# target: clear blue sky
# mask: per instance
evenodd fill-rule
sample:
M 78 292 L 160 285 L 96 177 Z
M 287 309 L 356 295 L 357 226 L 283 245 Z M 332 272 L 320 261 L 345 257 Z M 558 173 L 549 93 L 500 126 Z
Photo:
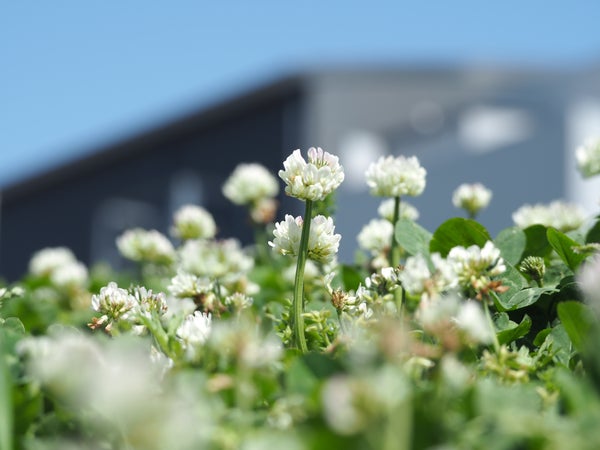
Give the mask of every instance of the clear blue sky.
M 306 66 L 316 67 L 321 63 L 375 63 L 519 64 L 576 67 L 600 63 L 600 0 L 551 1 L 479 0 L 424 1 L 376 0 L 360 2 L 331 0 L 309 1 L 274 0 L 166 1 L 153 0 L 67 1 L 12 0 L 0 4 L 0 186 L 78 156 L 107 143 L 262 82 Z

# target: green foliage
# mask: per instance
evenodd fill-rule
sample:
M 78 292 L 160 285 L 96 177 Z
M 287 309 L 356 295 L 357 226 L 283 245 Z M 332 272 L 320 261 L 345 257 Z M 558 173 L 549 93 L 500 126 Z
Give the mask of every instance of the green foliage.
M 430 242 L 433 236 L 428 231 L 413 221 L 405 218 L 399 220 L 395 229 L 395 238 L 404 251 L 409 255 L 429 255 Z
M 446 256 L 453 247 L 459 246 L 468 247 L 472 245 L 483 247 L 486 242 L 492 240 L 487 231 L 483 226 L 474 220 L 462 218 L 452 218 L 445 222 L 436 229 L 431 239 L 429 247 L 430 253 L 438 252 L 442 256 Z

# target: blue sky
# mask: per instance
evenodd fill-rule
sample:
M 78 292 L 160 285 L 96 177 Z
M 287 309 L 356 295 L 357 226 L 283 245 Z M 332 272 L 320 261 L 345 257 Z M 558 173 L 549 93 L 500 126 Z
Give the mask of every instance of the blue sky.
M 342 64 L 496 64 L 546 66 L 564 68 L 600 64 L 600 2 L 593 0 L 557 1 L 524 1 L 508 0 L 492 2 L 471 0 L 435 1 L 293 1 L 283 0 L 161 1 L 143 0 L 83 1 L 42 1 L 16 0 L 0 4 L 0 187 L 89 152 L 98 147 L 243 90 L 303 67 Z

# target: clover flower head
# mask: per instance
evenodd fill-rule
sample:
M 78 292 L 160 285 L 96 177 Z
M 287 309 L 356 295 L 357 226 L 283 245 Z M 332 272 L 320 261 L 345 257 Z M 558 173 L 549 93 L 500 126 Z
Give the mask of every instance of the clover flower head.
M 181 325 L 176 329 L 176 335 L 181 341 L 186 354 L 189 359 L 193 359 L 197 356 L 198 351 L 210 336 L 212 327 L 212 315 L 209 313 L 202 313 L 197 311 L 186 317 Z
M 578 229 L 585 222 L 585 212 L 577 205 L 567 203 L 557 200 L 547 204 L 524 205 L 514 212 L 512 215 L 513 220 L 518 227 L 523 229 L 536 224 L 540 224 L 549 227 L 553 227 L 562 232 L 566 232 Z
M 128 230 L 117 238 L 116 244 L 121 254 L 126 258 L 135 261 L 148 262 L 162 264 L 169 264 L 174 260 L 175 252 L 171 242 L 162 234 L 156 230 L 146 230 L 139 228 Z
M 487 207 L 492 197 L 492 192 L 481 183 L 467 184 L 466 183 L 460 185 L 454 192 L 452 198 L 453 205 L 457 208 L 461 208 L 467 211 L 471 215 L 476 215 L 481 210 Z
M 171 230 L 173 236 L 183 240 L 194 239 L 209 239 L 215 236 L 217 229 L 213 216 L 205 209 L 199 206 L 193 205 L 185 205 L 176 211 L 174 215 L 174 224 Z
M 77 260 L 68 264 L 62 265 L 54 269 L 50 275 L 50 281 L 55 286 L 62 289 L 69 289 L 86 286 L 88 279 L 88 271 L 85 265 Z
M 67 247 L 56 247 L 52 248 L 46 248 L 39 251 L 34 254 L 29 263 L 29 272 L 36 276 L 50 276 L 57 269 L 64 266 L 76 263 L 77 261 L 73 253 Z
M 335 229 L 332 218 L 318 215 L 311 220 L 311 224 L 308 242 L 308 258 L 318 262 L 327 263 L 334 260 L 338 250 L 341 235 L 333 233 Z M 302 216 L 294 217 L 290 215 L 286 215 L 285 220 L 276 224 L 273 232 L 275 239 L 268 243 L 275 251 L 283 255 L 297 256 L 299 251 L 303 222 Z
M 477 302 L 470 300 L 462 303 L 458 311 L 453 319 L 453 321 L 462 332 L 470 343 L 479 344 L 487 344 L 493 342 L 493 333 L 481 307 Z
M 415 296 L 419 296 L 425 292 L 427 288 L 427 282 L 431 279 L 432 275 L 425 259 L 421 254 L 407 258 L 404 268 L 399 277 L 403 287 L 407 292 L 409 294 Z
M 167 312 L 167 306 L 165 294 L 161 292 L 157 293 L 153 293 L 153 291 L 141 286 L 136 286 L 131 289 L 130 295 L 135 298 L 136 301 L 139 306 L 139 312 L 145 316 L 150 317 L 154 314 L 161 316 Z
M 395 202 L 394 198 L 389 198 L 382 201 L 379 206 L 377 211 L 380 217 L 389 221 L 392 223 L 394 214 Z M 400 202 L 399 217 L 401 219 L 406 219 L 410 220 L 415 221 L 419 218 L 419 211 L 412 205 L 405 201 Z
M 344 173 L 338 157 L 324 151 L 320 148 L 312 148 L 308 149 L 308 163 L 302 156 L 300 150 L 295 150 L 283 163 L 285 169 L 278 172 L 279 177 L 286 183 L 285 191 L 287 195 L 303 200 L 308 200 L 315 201 L 322 200 L 337 188 L 344 181 Z
M 275 199 L 271 198 L 263 198 L 255 202 L 254 202 L 250 210 L 250 216 L 253 222 L 257 224 L 266 224 L 272 222 L 275 217 L 277 209 L 278 203 Z
M 191 298 L 211 292 L 214 287 L 214 283 L 207 278 L 202 278 L 186 272 L 180 269 L 174 278 L 171 279 L 171 283 L 168 287 L 169 292 L 174 296 L 178 298 Z
M 139 304 L 135 296 L 133 296 L 126 290 L 118 287 L 117 283 L 111 282 L 106 286 L 101 288 L 99 294 L 93 295 L 91 301 L 93 309 L 98 312 L 106 316 L 111 320 L 126 319 L 130 318 L 135 311 L 139 308 Z
M 384 157 L 380 157 L 377 162 L 371 163 L 366 172 L 366 179 L 372 195 L 385 197 L 418 196 L 423 192 L 426 184 L 426 171 L 420 164 L 416 156 L 407 158 L 401 155 L 397 157 L 390 156 Z
M 254 204 L 264 199 L 274 197 L 278 194 L 279 190 L 277 179 L 263 166 L 257 163 L 242 163 L 237 166 L 223 185 L 222 191 L 224 196 L 234 203 L 240 205 Z
M 594 139 L 589 139 L 582 145 L 576 149 L 575 154 L 578 168 L 584 178 L 588 178 L 598 174 L 600 174 L 600 138 L 596 138 Z
M 374 256 L 386 252 L 389 247 L 393 232 L 393 226 L 390 221 L 383 219 L 372 219 L 368 224 L 363 227 L 357 236 L 357 240 L 360 248 L 371 252 Z
M 467 288 L 481 289 L 488 285 L 491 277 L 499 275 L 506 270 L 503 259 L 500 254 L 500 250 L 493 245 L 492 241 L 487 241 L 483 248 L 473 245 L 467 248 L 461 246 L 457 246 L 451 249 L 447 257 L 447 261 L 457 275 L 458 281 L 461 286 Z

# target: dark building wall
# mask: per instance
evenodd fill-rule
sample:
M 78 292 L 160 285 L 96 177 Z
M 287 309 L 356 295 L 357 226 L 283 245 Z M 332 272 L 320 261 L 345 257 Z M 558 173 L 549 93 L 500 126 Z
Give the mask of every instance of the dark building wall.
M 32 254 L 43 247 L 63 245 L 70 247 L 81 260 L 89 263 L 100 256 L 110 259 L 116 255 L 114 238 L 122 229 L 139 226 L 167 232 L 176 202 L 186 198 L 198 198 L 216 218 L 220 237 L 236 236 L 247 242 L 251 235 L 244 209 L 231 204 L 221 195 L 221 185 L 239 162 L 261 162 L 275 173 L 281 166 L 282 157 L 302 140 L 301 121 L 302 97 L 297 89 L 286 93 L 207 117 L 200 115 L 180 126 L 166 127 L 159 133 L 149 134 L 100 152 L 88 161 L 75 163 L 67 168 L 5 191 L 3 199 L 0 232 L 0 274 L 11 280 L 23 275 Z M 176 191 L 184 180 L 183 189 L 202 191 L 178 196 Z

